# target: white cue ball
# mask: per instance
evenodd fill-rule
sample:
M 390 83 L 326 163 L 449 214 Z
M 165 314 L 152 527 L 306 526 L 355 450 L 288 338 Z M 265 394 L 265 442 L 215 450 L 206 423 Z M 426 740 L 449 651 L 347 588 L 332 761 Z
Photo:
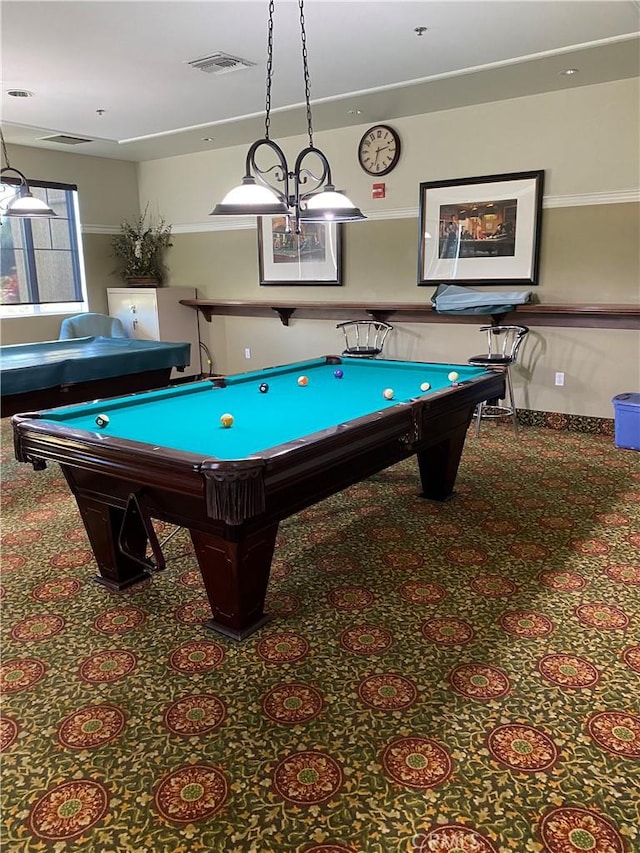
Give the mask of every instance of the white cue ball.
M 448 379 L 452 382 L 456 382 L 459 378 L 459 374 L 455 371 L 453 371 L 448 374 Z
M 110 419 L 108 415 L 102 413 L 97 415 L 95 421 L 97 426 L 102 429 L 109 425 Z
M 386 399 L 388 400 L 392 400 L 394 396 L 394 392 L 392 388 L 387 388 L 382 392 L 382 396 Z
M 425 392 L 429 390 L 431 386 L 429 382 L 423 382 L 420 386 L 420 390 Z

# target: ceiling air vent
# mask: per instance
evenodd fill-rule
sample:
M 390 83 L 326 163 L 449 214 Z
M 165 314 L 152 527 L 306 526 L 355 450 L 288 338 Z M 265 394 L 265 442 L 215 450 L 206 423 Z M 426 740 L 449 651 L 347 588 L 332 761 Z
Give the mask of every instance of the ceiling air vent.
M 53 142 L 68 145 L 75 145 L 92 142 L 93 140 L 85 138 L 76 137 L 62 134 L 40 138 L 40 141 Z
M 187 62 L 192 67 L 209 74 L 224 74 L 254 66 L 257 64 L 247 60 L 220 52 L 217 52 L 211 55 Z

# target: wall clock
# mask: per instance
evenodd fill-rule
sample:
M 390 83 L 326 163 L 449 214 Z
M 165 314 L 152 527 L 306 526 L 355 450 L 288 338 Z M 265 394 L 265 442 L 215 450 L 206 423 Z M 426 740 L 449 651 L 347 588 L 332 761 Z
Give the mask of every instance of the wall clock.
M 397 164 L 401 153 L 401 144 L 399 134 L 388 125 L 378 124 L 369 128 L 361 138 L 358 148 L 358 158 L 361 168 L 370 175 L 379 176 L 385 175 L 391 172 Z

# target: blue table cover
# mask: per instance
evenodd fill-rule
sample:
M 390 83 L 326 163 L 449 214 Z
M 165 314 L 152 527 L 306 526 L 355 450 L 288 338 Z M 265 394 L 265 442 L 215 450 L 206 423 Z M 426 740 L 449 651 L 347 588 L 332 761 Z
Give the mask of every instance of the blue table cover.
M 100 337 L 83 338 L 4 346 L 0 347 L 0 371 L 1 391 L 4 396 L 81 382 L 103 379 L 124 375 L 187 365 L 190 359 L 190 344 L 186 342 L 170 342 Z

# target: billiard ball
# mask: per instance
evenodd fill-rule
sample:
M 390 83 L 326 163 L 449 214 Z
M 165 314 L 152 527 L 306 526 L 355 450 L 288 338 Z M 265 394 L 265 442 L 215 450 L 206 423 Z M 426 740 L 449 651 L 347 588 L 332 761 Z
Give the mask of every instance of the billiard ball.
M 234 421 L 234 416 L 228 413 L 223 413 L 220 418 L 221 425 L 225 428 L 229 428 L 233 425 Z
M 104 428 L 109 425 L 110 420 L 109 416 L 101 413 L 97 415 L 95 421 L 96 425 L 100 428 Z
M 448 378 L 451 382 L 456 383 L 459 378 L 459 374 L 455 371 L 453 371 L 448 374 Z
M 343 378 L 343 371 L 340 369 L 336 369 L 334 372 L 334 376 L 336 379 L 340 379 Z
M 299 386 L 303 387 L 307 385 L 308 385 L 309 381 L 308 377 L 304 375 L 302 375 L 298 378 L 297 382 Z
M 261 383 L 259 386 L 259 391 L 262 393 L 266 393 L 269 391 L 269 387 L 268 383 Z
M 394 392 L 392 388 L 387 388 L 382 392 L 382 396 L 386 399 L 388 400 L 392 400 L 394 396 Z
M 429 382 L 423 382 L 420 386 L 420 390 L 425 392 L 429 390 L 431 386 Z

